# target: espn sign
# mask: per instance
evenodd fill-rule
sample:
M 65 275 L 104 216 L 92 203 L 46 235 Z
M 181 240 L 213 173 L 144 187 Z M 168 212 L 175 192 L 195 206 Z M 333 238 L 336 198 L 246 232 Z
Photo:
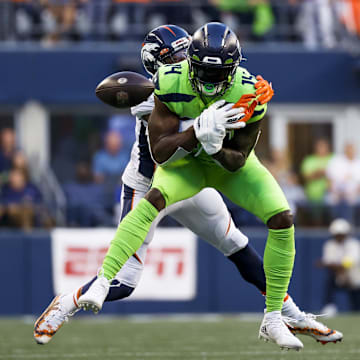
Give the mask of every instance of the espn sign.
M 72 246 L 65 249 L 65 256 L 64 271 L 65 275 L 70 276 L 90 276 L 96 274 L 100 266 L 107 251 L 107 248 L 91 249 L 87 247 L 74 247 Z
M 160 228 L 156 230 L 153 242 L 149 246 L 145 262 L 145 267 L 139 285 L 128 300 L 192 300 L 196 294 L 196 237 L 189 230 L 181 228 Z M 73 291 L 90 280 L 97 272 L 101 265 L 109 244 L 115 233 L 115 229 L 57 229 L 52 232 L 52 259 L 54 290 L 56 294 Z

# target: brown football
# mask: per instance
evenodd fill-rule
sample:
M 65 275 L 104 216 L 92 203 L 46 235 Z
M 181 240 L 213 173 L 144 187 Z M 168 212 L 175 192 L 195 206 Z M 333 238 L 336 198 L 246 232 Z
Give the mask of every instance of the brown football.
M 146 100 L 150 96 L 154 89 L 154 85 L 153 82 L 142 75 L 134 72 L 125 71 L 121 72 L 115 73 L 107 77 L 97 85 L 95 92 L 97 97 L 106 104 L 119 108 L 126 108 L 134 106 Z

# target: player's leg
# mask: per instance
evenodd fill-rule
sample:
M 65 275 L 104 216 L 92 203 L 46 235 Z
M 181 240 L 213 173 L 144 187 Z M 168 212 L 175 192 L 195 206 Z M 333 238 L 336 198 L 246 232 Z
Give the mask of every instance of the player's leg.
M 48 343 L 69 317 L 74 315 L 79 309 L 78 300 L 81 295 L 85 294 L 96 278 L 96 276 L 84 285 L 70 293 L 60 295 L 55 297 L 47 308 L 37 320 L 34 327 L 34 338 L 40 344 L 44 344 Z M 161 213 L 154 223 L 141 247 L 138 250 L 136 254 L 129 259 L 118 273 L 112 282 L 110 289 L 105 301 L 110 301 L 119 300 L 130 296 L 140 279 L 142 272 L 148 246 L 152 239 L 155 227 L 162 217 Z M 125 185 L 122 187 L 121 202 L 120 220 L 143 198 L 145 192 L 135 190 Z
M 281 320 L 281 311 L 292 273 L 295 253 L 294 230 L 292 219 L 288 204 L 282 191 L 272 175 L 263 167 L 254 154 L 251 154 L 243 168 L 235 173 L 230 174 L 224 170 L 216 177 L 209 174 L 217 189 L 221 191 L 234 202 L 260 218 L 268 227 L 268 237 L 264 255 L 264 268 L 266 279 L 266 312 L 259 334 L 263 338 L 274 341 L 281 347 L 299 349 L 303 347 L 302 343 L 290 333 Z
M 201 190 L 205 184 L 202 167 L 198 165 L 192 157 L 187 157 L 165 167 L 159 167 L 155 172 L 152 189 L 147 194 L 129 214 L 122 220 L 112 241 L 104 260 L 101 272 L 96 280 L 90 287 L 86 294 L 82 295 L 79 299 L 79 305 L 86 310 L 91 310 L 96 313 L 100 310 L 109 290 L 110 282 L 125 263 L 138 249 L 144 241 L 154 221 L 162 209 L 169 205 L 193 196 Z
M 229 260 L 233 262 L 244 279 L 258 288 L 261 293 L 265 295 L 266 291 L 266 280 L 263 268 L 263 261 L 261 257 L 249 243 L 247 237 L 236 227 L 220 194 L 214 188 L 205 188 L 193 197 L 179 202 L 169 206 L 166 210 L 167 214 L 171 216 L 184 226 L 191 230 L 202 239 L 206 241 L 225 255 Z M 282 315 L 293 332 L 311 336 L 324 343 L 338 341 L 343 335 L 339 332 L 328 328 L 317 320 L 313 315 L 304 312 L 300 310 L 289 294 L 286 294 L 283 302 Z
M 266 294 L 266 280 L 263 265 L 263 261 L 261 257 L 249 243 L 247 237 L 236 227 L 228 210 L 220 194 L 214 188 L 205 188 L 193 197 L 171 205 L 166 209 L 167 215 L 171 216 L 184 226 L 192 231 L 200 238 L 204 240 L 221 252 L 226 257 L 235 264 L 239 272 L 245 280 L 257 287 L 260 292 L 264 295 Z M 298 308 L 290 296 L 286 294 L 283 307 L 284 315 L 295 319 L 299 319 L 302 312 Z
M 205 188 L 193 197 L 171 205 L 167 209 L 167 215 L 170 215 L 185 227 L 189 229 L 202 239 L 206 241 L 225 255 L 228 259 L 234 263 L 245 280 L 255 285 L 261 292 L 265 292 L 266 288 L 265 275 L 263 269 L 262 259 L 252 247 L 248 243 L 248 238 L 236 227 L 226 206 L 219 193 L 214 188 Z

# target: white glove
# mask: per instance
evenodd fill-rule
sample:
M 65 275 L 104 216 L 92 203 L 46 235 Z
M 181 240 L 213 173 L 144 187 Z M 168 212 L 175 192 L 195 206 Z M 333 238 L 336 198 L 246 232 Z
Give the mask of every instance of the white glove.
M 216 112 L 208 108 L 203 111 L 194 121 L 194 127 L 195 135 L 201 144 L 203 148 L 209 155 L 213 155 L 221 150 L 224 137 L 225 137 L 226 131 L 224 127 L 220 122 L 219 125 L 216 121 Z
M 237 129 L 245 126 L 247 124 L 239 122 L 235 123 L 244 116 L 244 108 L 232 108 L 233 104 L 232 103 L 224 105 L 227 101 L 223 100 L 219 100 L 203 111 L 194 121 L 194 129 L 196 137 L 209 155 L 213 155 L 221 150 L 224 138 L 226 133 L 226 129 Z
M 215 103 L 209 107 L 209 110 L 212 106 L 216 106 L 218 113 L 217 122 L 223 124 L 226 130 L 231 130 L 243 128 L 246 126 L 246 122 L 242 122 L 241 120 L 245 115 L 245 108 L 240 107 L 238 108 L 233 108 L 234 103 L 229 103 L 225 105 L 225 100 L 220 100 Z

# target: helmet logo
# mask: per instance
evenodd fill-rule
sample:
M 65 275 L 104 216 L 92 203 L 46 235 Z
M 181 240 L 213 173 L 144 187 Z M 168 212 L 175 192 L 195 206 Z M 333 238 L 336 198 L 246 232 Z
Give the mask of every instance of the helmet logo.
M 203 62 L 209 64 L 213 64 L 217 65 L 217 64 L 221 65 L 222 63 L 222 62 L 221 58 L 217 57 L 213 57 L 205 56 L 202 61 Z
M 128 79 L 124 77 L 119 78 L 117 81 L 119 84 L 124 84 L 128 82 Z
M 175 52 L 182 49 L 187 49 L 190 41 L 189 38 L 185 37 L 181 37 L 183 38 L 178 39 L 171 43 L 171 45 L 173 48 Z

